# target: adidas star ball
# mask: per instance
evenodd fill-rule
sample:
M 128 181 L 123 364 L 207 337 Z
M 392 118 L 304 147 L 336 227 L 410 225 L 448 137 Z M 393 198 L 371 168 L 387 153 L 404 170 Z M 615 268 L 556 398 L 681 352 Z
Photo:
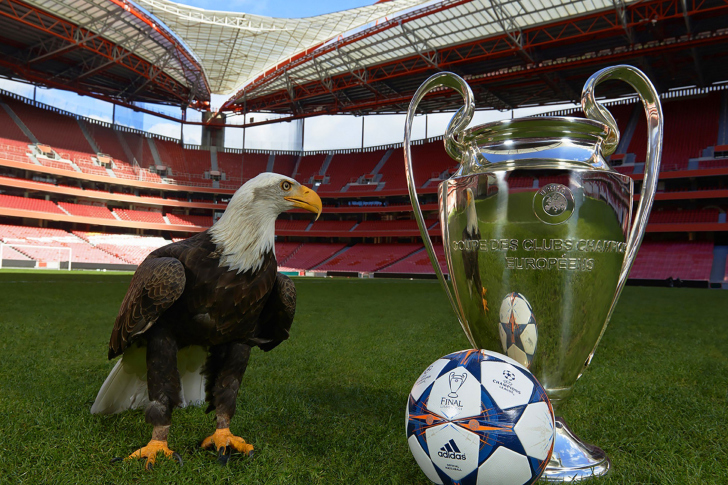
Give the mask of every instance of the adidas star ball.
M 523 295 L 514 292 L 507 295 L 502 301 L 499 314 L 499 332 L 503 353 L 525 366 L 530 367 L 535 353 L 538 339 L 537 323 L 530 304 Z
M 425 370 L 414 385 L 409 396 L 406 420 L 406 431 L 409 447 L 418 465 L 432 482 L 442 485 L 483 485 L 487 484 L 516 485 L 534 484 L 542 474 L 551 456 L 554 440 L 554 417 L 552 407 L 544 389 L 531 373 L 522 365 L 503 355 L 482 350 L 467 350 L 448 355 L 436 361 Z

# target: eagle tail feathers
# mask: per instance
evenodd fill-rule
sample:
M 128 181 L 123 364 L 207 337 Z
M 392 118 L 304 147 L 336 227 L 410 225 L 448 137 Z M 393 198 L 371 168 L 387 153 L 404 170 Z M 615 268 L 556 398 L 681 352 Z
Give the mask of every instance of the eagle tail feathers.
M 144 408 L 149 403 L 146 376 L 146 346 L 135 344 L 126 349 L 121 358 L 117 362 L 101 387 L 91 410 L 91 414 L 115 414 L 126 410 Z M 178 351 L 177 360 L 180 379 L 182 397 L 180 407 L 203 404 L 205 400 L 205 380 L 202 369 L 207 356 L 207 349 L 200 346 L 189 346 Z
M 137 345 L 133 345 L 127 349 L 115 365 L 101 387 L 91 410 L 91 414 L 115 414 L 130 409 L 135 409 L 144 406 L 148 403 L 148 395 L 146 381 L 146 348 Z

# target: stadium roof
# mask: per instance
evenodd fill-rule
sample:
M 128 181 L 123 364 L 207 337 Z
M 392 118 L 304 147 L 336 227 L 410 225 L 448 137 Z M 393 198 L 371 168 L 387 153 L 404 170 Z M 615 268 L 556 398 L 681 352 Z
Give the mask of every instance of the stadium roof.
M 291 114 L 295 117 L 340 113 L 399 112 L 405 111 L 415 90 L 429 75 L 442 70 L 454 71 L 465 77 L 474 89 L 479 106 L 500 109 L 555 102 L 578 101 L 584 80 L 599 68 L 612 64 L 631 63 L 644 70 L 661 90 L 691 85 L 703 86 L 728 79 L 725 43 L 728 32 L 728 0 L 646 0 L 627 3 L 615 0 L 442 0 L 405 13 L 297 56 L 258 77 L 227 102 L 223 109 L 241 112 L 266 111 Z M 421 105 L 424 112 L 457 108 L 462 101 L 451 90 L 429 96 Z M 629 86 L 614 84 L 604 94 L 619 95 L 629 91 Z
M 168 29 L 135 5 L 124 0 L 1 0 L 0 5 L 0 75 L 12 78 L 20 78 L 52 87 L 70 89 L 83 94 L 111 97 L 125 101 L 145 101 L 184 105 L 194 99 L 209 100 L 209 88 L 200 62 L 190 50 Z
M 363 7 L 312 17 L 296 19 L 275 18 L 249 14 L 207 10 L 179 4 L 166 0 L 135 0 L 142 6 L 172 29 L 201 58 L 212 92 L 218 94 L 230 94 L 260 73 L 301 52 L 320 46 L 323 42 L 374 21 L 423 3 L 426 0 L 394 0 Z

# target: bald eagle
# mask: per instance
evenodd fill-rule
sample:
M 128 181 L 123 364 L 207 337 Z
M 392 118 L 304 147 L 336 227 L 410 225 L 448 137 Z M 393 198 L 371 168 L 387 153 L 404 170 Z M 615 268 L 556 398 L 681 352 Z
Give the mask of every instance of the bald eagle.
M 108 350 L 109 360 L 122 355 L 99 391 L 91 412 L 105 415 L 146 405 L 146 421 L 154 427 L 148 444 L 129 455 L 127 459 L 146 458 L 146 468 L 152 468 L 158 453 L 181 460 L 167 445 L 172 412 L 175 407 L 208 401 L 207 411 L 216 411 L 217 430 L 201 443 L 204 448 L 215 447 L 223 465 L 233 450 L 251 455 L 254 447 L 231 433 L 229 427 L 236 408 L 236 397 L 253 346 L 269 351 L 288 338 L 295 311 L 296 292 L 292 281 L 278 272 L 274 249 L 275 221 L 279 214 L 290 209 L 301 208 L 320 215 L 322 207 L 318 194 L 288 177 L 271 173 L 263 173 L 252 179 L 236 191 L 223 215 L 210 229 L 187 239 L 157 249 L 146 258 L 135 272 L 114 324 Z
M 465 248 L 462 252 L 462 258 L 468 290 L 471 298 L 477 293 L 476 298 L 479 298 L 484 311 L 488 311 L 486 296 L 487 291 L 482 285 L 479 264 L 479 242 L 481 239 L 481 235 L 478 224 L 478 220 L 474 196 L 471 188 L 467 188 L 465 191 L 466 198 L 465 203 L 466 221 L 466 225 L 462 233 L 462 237 L 463 241 L 471 241 L 476 243 L 466 244 Z

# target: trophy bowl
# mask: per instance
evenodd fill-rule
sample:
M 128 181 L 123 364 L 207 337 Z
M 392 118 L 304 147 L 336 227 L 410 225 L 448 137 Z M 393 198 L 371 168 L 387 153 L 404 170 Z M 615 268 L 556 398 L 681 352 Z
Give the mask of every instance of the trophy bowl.
M 474 112 L 473 96 L 466 82 L 452 73 L 438 73 L 427 80 L 415 94 L 406 117 L 404 152 L 410 196 L 428 255 L 472 347 L 503 353 L 530 369 L 545 388 L 556 412 L 590 362 L 611 316 L 642 239 L 656 189 L 662 138 L 662 114 L 658 95 L 645 75 L 631 66 L 615 66 L 601 70 L 588 79 L 582 95 L 582 107 L 588 118 L 538 117 L 502 121 L 468 128 Z M 445 86 L 457 90 L 466 103 L 451 119 L 445 135 L 446 152 L 460 164 L 453 176 L 438 185 L 440 225 L 450 278 L 449 286 L 441 271 L 426 230 L 414 183 L 410 136 L 417 104 L 430 90 Z M 644 104 L 648 125 L 648 152 L 640 201 L 633 217 L 633 180 L 613 170 L 606 160 L 618 147 L 619 134 L 615 120 L 594 98 L 595 86 L 612 78 L 631 84 Z M 577 438 L 557 415 L 554 452 L 542 478 L 553 481 L 573 481 L 607 474 L 611 465 L 604 451 Z

